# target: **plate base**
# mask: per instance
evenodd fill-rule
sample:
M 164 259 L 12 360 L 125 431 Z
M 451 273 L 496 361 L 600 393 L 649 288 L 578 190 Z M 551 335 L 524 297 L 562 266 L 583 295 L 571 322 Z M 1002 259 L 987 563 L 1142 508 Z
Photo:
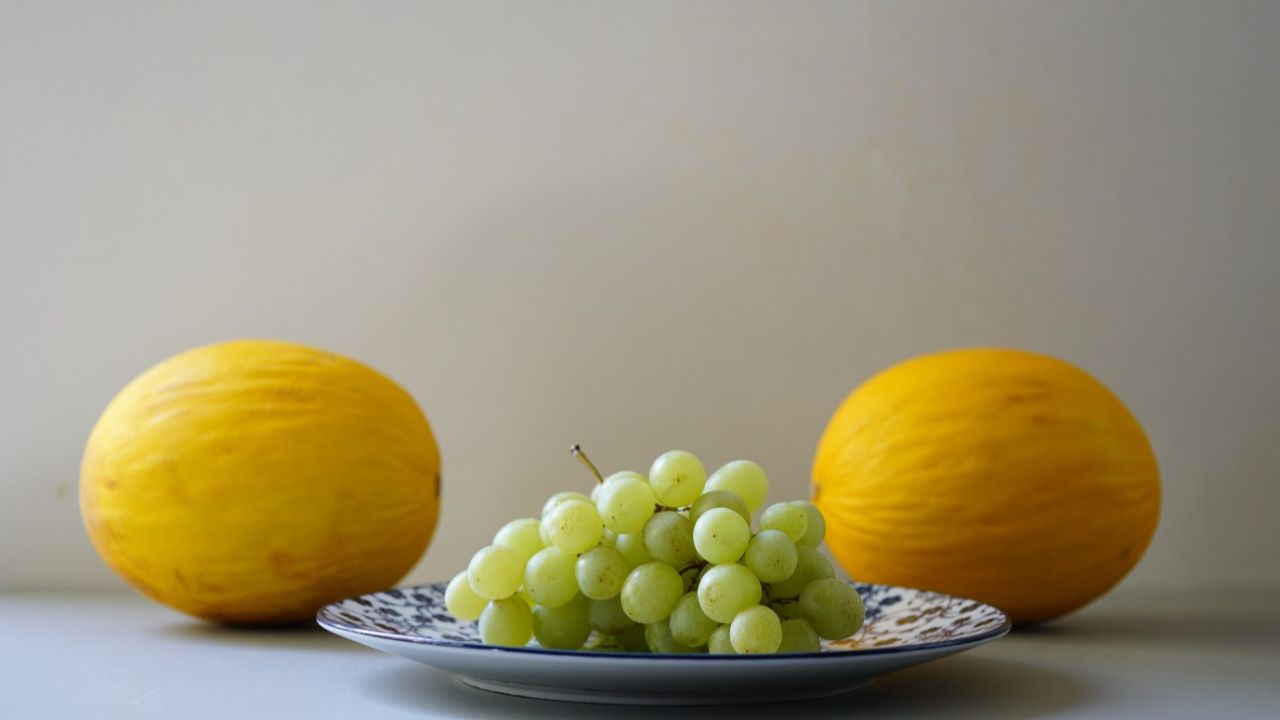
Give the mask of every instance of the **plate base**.
M 770 692 L 766 695 L 738 694 L 726 696 L 715 692 L 691 694 L 605 692 L 585 689 L 512 683 L 468 676 L 458 675 L 457 680 L 470 687 L 503 695 L 546 700 L 581 703 L 616 705 L 664 705 L 669 706 L 762 704 L 812 699 L 840 695 L 855 691 L 865 685 L 866 681 L 852 685 L 839 687 L 825 687 L 820 690 Z

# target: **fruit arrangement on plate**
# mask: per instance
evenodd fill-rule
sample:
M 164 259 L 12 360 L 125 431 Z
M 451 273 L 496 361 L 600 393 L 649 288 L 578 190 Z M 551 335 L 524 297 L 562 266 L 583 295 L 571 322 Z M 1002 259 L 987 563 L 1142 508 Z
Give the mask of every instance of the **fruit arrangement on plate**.
M 820 639 L 845 639 L 860 629 L 865 615 L 862 600 L 852 586 L 837 579 L 829 561 L 818 551 L 827 527 L 820 511 L 807 501 L 780 502 L 764 508 L 753 531 L 752 516 L 765 505 L 768 477 L 758 464 L 745 460 L 732 461 L 708 476 L 702 462 L 692 453 L 675 449 L 656 458 L 647 475 L 627 470 L 604 477 L 577 445 L 572 450 L 599 482 L 590 495 L 573 491 L 554 494 L 542 508 L 541 519 L 525 518 L 509 521 L 446 587 L 446 609 L 461 621 L 477 620 L 480 637 L 488 645 L 523 646 L 533 639 L 544 648 L 570 650 L 592 647 L 639 652 L 748 654 L 820 652 Z
M 817 547 L 825 540 L 845 571 L 867 584 L 932 590 L 1001 607 L 1015 623 L 1039 623 L 1079 608 L 1113 587 L 1142 557 L 1158 524 L 1161 500 L 1158 463 L 1141 425 L 1120 399 L 1087 372 L 1055 357 L 1017 350 L 972 347 L 917 357 L 889 368 L 862 384 L 840 405 L 819 442 L 813 468 L 813 500 L 764 506 L 769 481 L 756 463 L 734 460 L 707 477 L 700 460 L 681 450 L 661 455 L 646 475 L 624 471 L 605 478 L 578 452 L 599 483 L 590 495 L 566 491 L 549 499 L 540 518 L 513 520 L 449 587 L 449 609 L 491 644 L 524 645 L 533 637 L 542 647 L 759 653 L 815 650 L 818 638 L 843 639 L 858 629 L 863 611 L 858 594 L 839 582 Z M 364 364 L 323 350 L 280 341 L 240 340 L 193 349 L 163 361 L 131 381 L 108 405 L 88 439 L 81 468 L 80 505 L 87 533 L 106 563 L 143 594 L 209 621 L 238 624 L 296 622 L 337 600 L 393 586 L 418 561 L 432 537 L 440 506 L 440 452 L 425 414 L 402 386 Z

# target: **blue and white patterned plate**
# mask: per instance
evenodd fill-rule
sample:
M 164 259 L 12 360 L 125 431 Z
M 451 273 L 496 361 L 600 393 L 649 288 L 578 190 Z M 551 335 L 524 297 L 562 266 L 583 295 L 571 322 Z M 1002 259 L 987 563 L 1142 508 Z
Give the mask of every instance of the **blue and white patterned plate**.
M 322 608 L 317 614 L 318 623 L 330 632 L 374 648 L 449 671 L 471 686 L 508 695 L 585 702 L 641 704 L 708 704 L 765 702 L 825 696 L 846 692 L 876 676 L 967 650 L 996 639 L 1009 632 L 1010 622 L 1000 610 L 986 604 L 939 593 L 890 586 L 854 583 L 866 606 L 866 622 L 853 638 L 824 643 L 821 653 L 761 655 L 662 655 L 623 653 L 604 648 L 575 651 L 549 650 L 533 645 L 517 648 L 482 645 L 474 622 L 456 622 L 444 607 L 444 582 L 420 587 L 384 591 L 344 600 Z

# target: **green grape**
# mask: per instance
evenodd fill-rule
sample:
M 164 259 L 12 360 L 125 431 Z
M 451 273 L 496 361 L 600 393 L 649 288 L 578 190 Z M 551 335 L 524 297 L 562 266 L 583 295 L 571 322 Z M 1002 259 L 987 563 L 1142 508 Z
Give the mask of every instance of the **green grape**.
M 702 495 L 690 506 L 689 517 L 695 524 L 702 514 L 712 509 L 723 507 L 733 510 L 739 514 L 750 526 L 751 518 L 751 513 L 743 499 L 736 493 L 725 490 L 711 490 Z
M 795 571 L 798 560 L 797 547 L 786 534 L 777 530 L 763 530 L 750 540 L 743 559 L 743 564 L 755 574 L 764 583 L 778 583 L 792 576 Z
M 795 571 L 785 580 L 778 582 L 770 583 L 770 594 L 773 599 L 790 598 L 796 598 L 807 585 L 814 580 L 835 577 L 834 571 L 829 561 L 816 549 L 805 545 L 796 545 L 797 562 Z
M 680 507 L 692 504 L 702 493 L 706 480 L 706 471 L 700 460 L 692 454 L 685 451 L 673 450 L 663 454 L 654 461 L 649 473 L 649 481 L 658 502 L 667 507 Z
M 700 607 L 708 617 L 720 623 L 731 623 L 737 613 L 760 602 L 762 595 L 762 590 L 759 580 L 746 567 L 736 564 L 715 565 L 707 570 L 700 582 L 697 591 Z
M 606 527 L 602 529 L 600 545 L 611 547 L 616 547 L 616 542 L 617 534 Z
M 556 506 L 542 521 L 547 528 L 547 535 L 555 546 L 568 553 L 579 554 L 599 544 L 603 527 L 602 520 L 595 506 L 587 500 L 569 499 Z
M 864 605 L 857 591 L 847 583 L 831 578 L 813 580 L 805 587 L 800 596 L 800 610 L 820 637 L 831 640 L 843 639 L 849 637 L 861 627 L 864 619 Z
M 747 504 L 749 511 L 753 513 L 763 505 L 768 492 L 768 482 L 766 474 L 760 466 L 753 462 L 745 460 L 738 460 L 726 464 L 713 473 L 706 483 L 706 490 L 726 490 L 738 494 Z
M 803 508 L 792 503 L 788 502 L 771 505 L 762 513 L 760 520 L 760 528 L 782 531 L 794 542 L 798 542 L 805 534 L 807 530 L 807 514 Z
M 641 531 L 654 512 L 656 501 L 652 488 L 642 477 L 635 474 L 630 474 L 616 479 L 611 479 L 605 484 L 600 486 L 597 501 L 597 506 L 606 527 L 617 533 L 635 533 Z
M 631 569 L 653 561 L 653 559 L 646 548 L 642 534 L 623 534 L 617 536 L 615 546 L 623 555 Z
M 682 644 L 674 638 L 666 620 L 662 620 L 644 626 L 644 636 L 650 652 L 655 653 L 682 654 L 700 653 L 706 651 L 705 645 L 693 647 Z
M 638 623 L 649 624 L 667 619 L 683 593 L 684 581 L 675 569 L 668 565 L 660 562 L 652 562 L 636 568 L 630 572 L 625 581 L 620 596 L 622 608 L 627 616 Z
M 532 597 L 526 589 L 522 587 L 514 596 L 522 599 L 529 605 L 531 609 L 536 605 Z
M 641 473 L 633 471 L 620 471 L 612 474 L 605 478 L 603 482 L 600 486 L 606 485 L 613 481 L 627 479 L 637 479 L 643 482 L 648 482 L 648 479 Z
M 826 526 L 825 519 L 820 510 L 810 502 L 804 501 L 794 501 L 793 504 L 802 508 L 807 518 L 807 524 L 805 534 L 796 543 L 814 547 L 821 545 L 825 532 Z
M 553 544 L 548 533 L 548 525 L 544 523 L 539 523 L 539 538 L 544 547 L 552 547 Z
M 488 546 L 477 552 L 470 561 L 467 572 L 469 585 L 476 595 L 487 600 L 495 600 L 509 597 L 519 589 L 521 582 L 521 573 L 524 564 L 514 550 L 502 546 Z
M 683 568 L 695 560 L 696 552 L 693 541 L 692 524 L 687 517 L 673 511 L 664 511 L 656 514 L 646 523 L 643 530 L 644 544 L 647 551 L 654 560 L 666 563 L 678 568 Z
M 615 597 L 605 600 L 588 600 L 588 618 L 590 626 L 594 629 L 605 634 L 615 634 L 623 631 L 635 625 L 635 621 L 631 620 L 624 612 L 619 598 Z
M 576 569 L 577 584 L 583 595 L 593 600 L 602 600 L 617 596 L 621 591 L 622 586 L 631 568 L 622 553 L 613 547 L 598 546 L 582 554 L 577 560 Z
M 810 624 L 803 619 L 794 618 L 781 621 L 781 644 L 776 652 L 783 653 L 815 653 L 821 651 L 820 639 Z
M 454 576 L 446 587 L 445 594 L 446 609 L 459 621 L 470 621 L 478 619 L 487 603 L 485 599 L 475 594 L 471 588 L 468 579 L 468 573 L 464 571 Z
M 775 611 L 784 621 L 790 619 L 803 619 L 803 614 L 799 608 L 798 598 L 780 602 L 769 603 L 769 607 Z
M 581 500 L 591 502 L 592 498 L 582 493 L 574 491 L 557 492 L 547 500 L 542 509 L 541 516 L 543 519 L 553 510 L 561 504 L 570 500 Z
M 590 495 L 590 499 L 598 504 L 599 496 L 603 488 L 613 481 L 628 478 L 635 478 L 646 483 L 648 482 L 647 478 L 641 474 L 633 471 L 621 471 L 612 474 L 596 484 L 592 489 Z
M 750 527 L 739 514 L 729 508 L 714 508 L 701 515 L 693 529 L 693 538 L 695 549 L 700 556 L 712 564 L 722 564 L 736 562 L 746 550 L 751 537 Z
M 559 607 L 570 601 L 578 592 L 575 573 L 576 567 L 576 559 L 574 555 L 565 552 L 555 547 L 548 547 L 535 554 L 526 566 L 523 579 L 525 588 L 534 601 L 539 605 L 551 608 Z
M 697 580 L 700 576 L 700 571 L 709 565 L 704 565 L 700 567 L 696 566 L 687 567 L 682 571 L 678 571 L 682 580 L 682 592 L 696 591 Z
M 492 544 L 506 547 L 514 551 L 519 556 L 522 563 L 526 563 L 531 556 L 545 547 L 540 536 L 540 521 L 530 518 L 521 518 L 510 522 L 503 526 L 496 534 Z
M 737 654 L 731 643 L 730 634 L 730 625 L 724 624 L 718 626 L 712 633 L 708 642 L 708 652 L 712 654 Z
M 528 642 L 533 632 L 532 612 L 524 600 L 516 596 L 492 601 L 486 606 L 479 619 L 479 634 L 484 643 L 493 645 L 522 646 Z
M 697 647 L 705 645 L 713 632 L 719 625 L 716 621 L 709 619 L 701 609 L 696 592 L 687 592 L 677 603 L 668 620 L 671 635 L 681 644 L 690 647 Z
M 777 615 L 768 607 L 756 605 L 739 612 L 734 618 L 730 626 L 730 641 L 735 651 L 740 654 L 769 654 L 777 651 L 782 641 L 781 623 Z
M 547 648 L 573 650 L 580 649 L 590 636 L 591 628 L 588 621 L 588 608 L 586 598 L 578 596 L 566 604 L 555 608 L 536 606 L 533 610 L 533 634 L 539 645 Z
M 628 627 L 620 632 L 616 636 L 618 644 L 623 651 L 630 652 L 645 653 L 649 652 L 648 644 L 646 638 L 646 626 L 633 623 Z

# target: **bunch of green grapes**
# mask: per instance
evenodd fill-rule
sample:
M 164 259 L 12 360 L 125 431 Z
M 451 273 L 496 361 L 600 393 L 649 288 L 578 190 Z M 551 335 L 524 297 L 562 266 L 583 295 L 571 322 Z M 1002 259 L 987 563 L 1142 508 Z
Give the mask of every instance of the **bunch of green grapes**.
M 647 476 L 629 470 L 603 478 L 577 446 L 572 450 L 600 481 L 590 495 L 565 491 L 552 496 L 542 508 L 541 519 L 525 518 L 509 521 L 446 587 L 446 608 L 461 621 L 478 620 L 481 639 L 488 644 L 521 646 L 534 639 L 545 648 L 580 649 L 594 637 L 593 645 L 659 653 L 795 653 L 820 651 L 820 639 L 846 639 L 860 628 L 864 615 L 862 599 L 849 584 L 837 580 L 830 562 L 817 550 L 825 533 L 825 520 L 816 506 L 801 500 L 764 507 L 753 532 L 752 516 L 763 507 L 769 486 L 765 472 L 755 463 L 741 459 L 726 464 L 708 478 L 703 465 L 691 452 L 669 451 L 655 460 Z

